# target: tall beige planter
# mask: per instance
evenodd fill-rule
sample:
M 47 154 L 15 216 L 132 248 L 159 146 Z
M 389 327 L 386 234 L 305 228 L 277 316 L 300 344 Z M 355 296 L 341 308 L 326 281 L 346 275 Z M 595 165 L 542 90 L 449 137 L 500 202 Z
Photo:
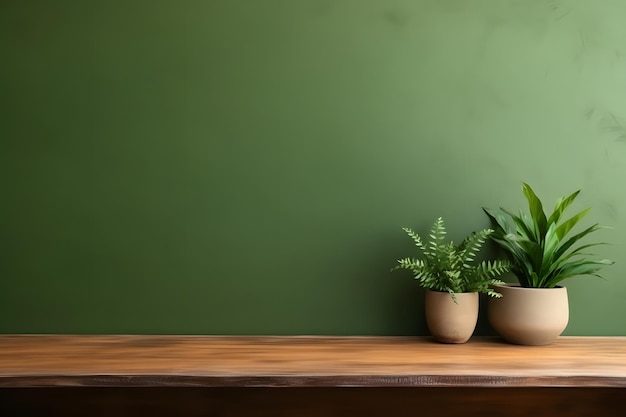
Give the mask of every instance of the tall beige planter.
M 474 332 L 477 323 L 479 304 L 479 297 L 477 292 L 469 293 L 459 293 L 455 294 L 456 300 L 456 304 L 448 292 L 441 292 L 426 290 L 425 297 L 425 312 L 427 324 L 431 333 L 436 340 L 443 343 L 463 343 L 467 342 Z
M 493 328 L 507 341 L 515 344 L 526 345 L 548 345 L 563 332 L 568 324 L 569 316 L 568 295 L 565 287 L 547 288 L 526 288 L 511 284 L 495 286 L 495 290 L 502 294 L 503 298 L 490 298 L 488 305 L 488 319 Z

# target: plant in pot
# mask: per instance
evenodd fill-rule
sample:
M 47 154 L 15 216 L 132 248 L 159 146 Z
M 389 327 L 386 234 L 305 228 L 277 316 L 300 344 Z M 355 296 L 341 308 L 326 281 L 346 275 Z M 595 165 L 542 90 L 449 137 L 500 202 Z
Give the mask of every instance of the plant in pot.
M 565 330 L 569 319 L 569 309 L 567 289 L 559 284 L 565 279 L 582 275 L 601 276 L 597 273 L 602 267 L 614 263 L 607 259 L 595 259 L 594 255 L 586 252 L 587 249 L 604 243 L 581 243 L 582 238 L 602 228 L 596 223 L 572 235 L 572 230 L 591 209 L 585 209 L 569 217 L 564 217 L 565 212 L 579 194 L 579 190 L 564 198 L 559 198 L 550 216 L 544 212 L 543 205 L 532 188 L 524 182 L 521 189 L 528 203 L 528 213 L 521 210 L 519 216 L 501 207 L 498 213 L 484 207 L 486 213 L 494 224 L 495 232 L 491 237 L 505 252 L 511 263 L 511 271 L 517 278 L 520 284 L 498 284 L 494 288 L 504 296 L 497 300 L 490 300 L 488 306 L 488 319 L 493 328 L 506 340 L 512 343 L 527 345 L 548 345 Z
M 500 297 L 499 293 L 492 289 L 491 285 L 503 283 L 495 278 L 509 269 L 509 262 L 503 259 L 491 261 L 476 262 L 475 257 L 494 230 L 488 229 L 471 233 L 458 247 L 452 241 L 445 243 L 446 231 L 443 219 L 440 217 L 435 221 L 430 232 L 430 240 L 426 245 L 419 235 L 409 228 L 402 228 L 414 242 L 422 256 L 418 258 L 406 258 L 398 260 L 398 264 L 392 270 L 403 269 L 411 271 L 421 286 L 426 289 L 425 298 L 425 312 L 428 328 L 436 340 L 443 343 L 466 343 L 473 333 L 477 323 L 479 303 L 478 293 L 486 293 L 493 297 Z

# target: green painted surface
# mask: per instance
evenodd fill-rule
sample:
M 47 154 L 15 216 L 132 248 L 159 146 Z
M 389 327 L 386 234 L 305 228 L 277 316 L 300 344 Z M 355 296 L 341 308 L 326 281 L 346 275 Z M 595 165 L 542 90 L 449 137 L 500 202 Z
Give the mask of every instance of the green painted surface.
M 13 0 L 0 2 L 0 192 L 0 332 L 267 334 L 424 334 L 422 294 L 408 274 L 388 272 L 396 258 L 413 254 L 411 243 L 400 228 L 407 225 L 423 233 L 437 216 L 443 216 L 453 239 L 489 224 L 480 206 L 522 207 L 521 181 L 528 181 L 547 202 L 582 187 L 578 208 L 593 206 L 589 219 L 614 228 L 597 235 L 614 244 L 601 252 L 618 262 L 605 270 L 606 281 L 582 277 L 568 282 L 572 313 L 567 335 L 626 335 L 626 262 L 622 261 L 626 231 L 626 1 L 465 1 L 283 0 L 34 2 Z M 482 318 L 479 333 L 490 331 Z

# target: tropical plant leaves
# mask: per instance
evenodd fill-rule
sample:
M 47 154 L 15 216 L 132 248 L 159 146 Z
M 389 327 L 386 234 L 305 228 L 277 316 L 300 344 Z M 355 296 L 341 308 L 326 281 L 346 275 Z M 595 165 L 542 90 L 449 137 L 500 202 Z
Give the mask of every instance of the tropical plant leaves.
M 525 217 L 525 213 L 521 213 L 521 217 L 524 219 L 524 223 L 528 226 L 532 226 L 533 231 L 533 235 L 535 239 L 545 235 L 547 228 L 547 222 L 545 214 L 543 210 L 543 206 L 540 200 L 532 189 L 527 183 L 523 183 L 522 188 L 524 194 L 528 202 L 530 214 L 531 218 Z
M 498 213 L 484 207 L 483 209 L 491 220 L 495 230 L 490 238 L 504 250 L 511 262 L 511 270 L 517 277 L 521 285 L 525 287 L 551 288 L 557 285 L 564 279 L 579 275 L 589 275 L 601 277 L 598 272 L 602 267 L 615 263 L 609 259 L 595 260 L 589 258 L 590 254 L 584 254 L 580 251 L 590 247 L 606 244 L 602 242 L 584 244 L 577 246 L 584 237 L 601 228 L 597 223 L 574 235 L 569 234 L 588 213 L 590 208 L 585 209 L 561 222 L 561 220 L 566 210 L 575 200 L 581 191 L 579 190 L 564 198 L 558 199 L 551 214 L 547 217 L 540 199 L 528 184 L 522 183 L 522 191 L 528 203 L 528 212 L 521 211 L 518 216 L 503 208 Z

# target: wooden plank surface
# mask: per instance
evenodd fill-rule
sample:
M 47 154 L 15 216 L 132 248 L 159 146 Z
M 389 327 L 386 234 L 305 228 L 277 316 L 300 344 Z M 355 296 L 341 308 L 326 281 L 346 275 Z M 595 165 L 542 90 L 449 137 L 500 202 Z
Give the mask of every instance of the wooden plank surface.
M 91 387 L 330 387 L 346 386 L 377 387 L 433 387 L 442 386 L 465 387 L 626 387 L 626 337 L 560 337 L 552 346 L 530 347 L 507 344 L 496 338 L 474 338 L 465 345 L 450 345 L 435 343 L 429 338 L 407 337 L 246 337 L 198 336 L 138 336 L 0 335 L 0 387 L 92 386 Z

